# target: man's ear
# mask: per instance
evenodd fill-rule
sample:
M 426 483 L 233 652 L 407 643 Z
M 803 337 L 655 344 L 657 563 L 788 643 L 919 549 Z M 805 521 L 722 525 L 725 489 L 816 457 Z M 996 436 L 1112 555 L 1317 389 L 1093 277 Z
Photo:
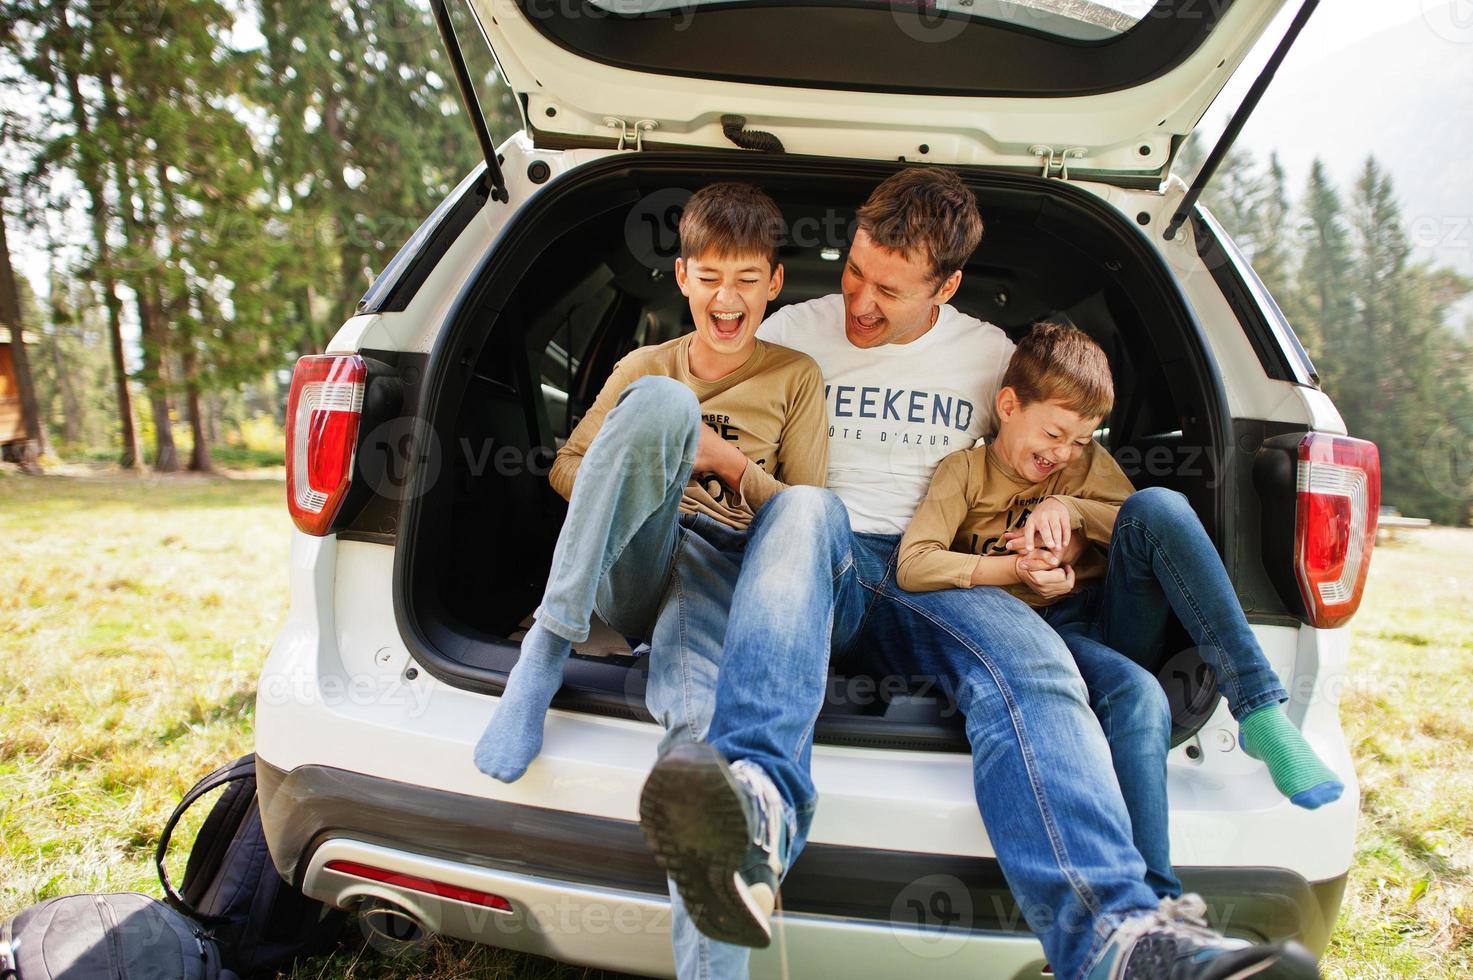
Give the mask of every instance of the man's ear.
M 675 275 L 678 287 L 682 295 L 689 297 L 688 282 L 688 271 L 682 257 L 675 258 Z
M 945 279 L 935 295 L 935 301 L 939 304 L 948 303 L 958 290 L 962 277 L 962 270 L 955 270 Z
M 770 301 L 776 299 L 781 291 L 784 281 L 784 266 L 779 262 L 775 267 L 771 276 L 767 298 Z

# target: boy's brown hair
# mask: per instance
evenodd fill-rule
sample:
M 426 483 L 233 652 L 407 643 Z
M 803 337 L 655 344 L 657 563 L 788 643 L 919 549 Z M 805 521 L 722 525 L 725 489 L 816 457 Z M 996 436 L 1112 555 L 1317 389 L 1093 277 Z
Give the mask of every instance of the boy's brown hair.
M 769 273 L 777 268 L 779 247 L 785 228 L 783 217 L 775 202 L 755 185 L 743 182 L 717 182 L 701 188 L 686 203 L 679 222 L 681 255 L 688 260 L 710 255 L 718 259 L 757 254 L 769 259 Z
M 933 286 L 938 286 L 954 272 L 961 269 L 979 244 L 983 231 L 983 224 L 974 195 L 954 172 L 936 167 L 912 167 L 898 172 L 880 184 L 857 212 L 858 226 L 880 247 L 905 253 L 919 252 L 927 262 Z
M 1062 323 L 1043 321 L 1033 325 L 1028 335 L 1019 342 L 1001 380 L 1001 386 L 1013 388 L 1023 406 L 1042 401 L 1057 401 L 1083 418 L 1104 418 L 1110 413 L 1114 398 L 1113 382 L 1107 356 L 1101 347 L 1082 330 Z

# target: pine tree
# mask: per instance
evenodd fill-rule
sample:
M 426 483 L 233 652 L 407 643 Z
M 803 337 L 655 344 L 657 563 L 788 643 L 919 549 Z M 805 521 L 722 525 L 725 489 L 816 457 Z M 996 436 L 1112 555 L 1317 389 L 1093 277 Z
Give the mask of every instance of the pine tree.
M 1312 165 L 1303 202 L 1304 215 L 1299 236 L 1303 246 L 1300 260 L 1296 301 L 1301 312 L 1301 322 L 1296 322 L 1296 328 L 1312 357 L 1316 358 L 1322 381 L 1328 387 L 1335 387 L 1342 369 L 1339 353 L 1353 342 L 1350 241 L 1342 203 L 1322 161 L 1316 159 Z
M 408 0 L 331 0 L 310 4 L 259 0 L 260 28 L 267 42 L 256 89 L 261 103 L 274 107 L 279 122 L 268 152 L 272 186 L 293 243 L 293 261 L 278 271 L 278 287 L 292 299 L 292 319 L 296 334 L 291 346 L 302 352 L 321 350 L 339 324 L 353 313 L 359 295 L 421 220 L 477 161 L 479 150 L 464 114 L 436 28 L 426 9 Z
M 1351 434 L 1371 439 L 1381 448 L 1383 499 L 1405 511 L 1448 523 L 1465 521 L 1473 488 L 1457 489 L 1439 478 L 1439 447 L 1460 441 L 1448 439 L 1449 410 L 1469 403 L 1470 387 L 1467 372 L 1449 368 L 1466 353 L 1445 325 L 1447 308 L 1473 285 L 1451 273 L 1413 263 L 1391 180 L 1373 158 L 1367 160 L 1355 187 L 1350 217 L 1350 279 L 1355 303 L 1346 317 L 1349 337 L 1334 353 L 1336 376 L 1325 386 L 1341 411 Z
M 58 170 L 70 169 L 83 189 L 90 232 L 89 259 L 84 273 L 97 283 L 106 312 L 121 449 L 119 465 L 133 469 L 139 462 L 138 442 L 128 381 L 122 326 L 123 310 L 115 248 L 111 235 L 114 219 L 107 168 L 107 152 L 97 133 L 96 103 L 88 95 L 101 53 L 94 34 L 111 13 L 105 8 L 86 7 L 69 0 L 48 3 L 23 0 L 7 4 L 0 13 L 0 39 L 28 76 L 51 90 L 61 111 L 43 120 L 45 129 L 58 132 L 36 154 L 33 170 L 24 177 L 24 184 L 43 183 Z

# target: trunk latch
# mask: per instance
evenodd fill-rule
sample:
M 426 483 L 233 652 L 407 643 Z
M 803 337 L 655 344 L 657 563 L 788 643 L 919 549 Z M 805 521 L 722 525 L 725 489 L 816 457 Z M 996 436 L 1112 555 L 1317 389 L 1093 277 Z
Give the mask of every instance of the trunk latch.
M 1083 147 L 1072 147 L 1059 151 L 1050 146 L 1040 145 L 1032 145 L 1028 151 L 1043 160 L 1042 177 L 1068 180 L 1068 165 L 1071 158 L 1080 159 L 1086 156 L 1087 150 Z
M 621 132 L 618 139 L 617 150 L 624 150 L 631 147 L 636 151 L 643 150 L 642 142 L 644 134 L 657 128 L 658 124 L 655 120 L 644 119 L 636 121 L 632 128 L 625 120 L 614 117 L 605 117 L 604 121 L 606 126 L 617 129 Z

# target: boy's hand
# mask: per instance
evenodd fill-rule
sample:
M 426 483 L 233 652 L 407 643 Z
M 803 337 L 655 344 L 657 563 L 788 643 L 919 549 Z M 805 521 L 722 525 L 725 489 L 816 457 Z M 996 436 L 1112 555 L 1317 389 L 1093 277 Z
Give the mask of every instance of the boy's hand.
M 1038 596 L 1045 598 L 1057 598 L 1071 593 L 1075 585 L 1075 573 L 1072 565 L 1054 566 L 1042 559 L 1020 556 L 1015 562 L 1019 580 Z
M 1022 534 L 1027 550 L 1032 551 L 1037 545 L 1059 553 L 1071 543 L 1071 515 L 1067 507 L 1054 497 L 1045 499 L 1032 510 L 1022 530 Z
M 1029 558 L 1038 558 L 1050 560 L 1054 566 L 1075 564 L 1087 548 L 1090 540 L 1083 535 L 1072 535 L 1068 544 L 1063 549 L 1028 548 L 1021 529 L 1004 532 L 1001 541 L 1007 551 Z
M 731 441 L 724 439 L 710 427 L 702 424 L 699 442 L 692 470 L 694 475 L 714 474 L 728 487 L 734 490 L 740 487 L 743 474 L 749 460 Z

